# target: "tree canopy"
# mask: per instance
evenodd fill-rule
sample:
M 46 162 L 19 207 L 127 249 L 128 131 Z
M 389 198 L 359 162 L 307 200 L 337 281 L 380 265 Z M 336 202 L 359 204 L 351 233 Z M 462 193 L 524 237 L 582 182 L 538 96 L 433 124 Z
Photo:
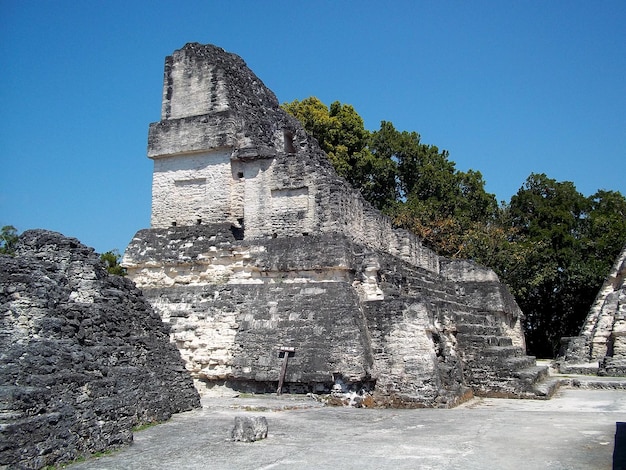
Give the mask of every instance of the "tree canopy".
M 487 192 L 482 174 L 477 170 L 459 171 L 447 151 L 422 143 L 420 135 L 414 131 L 398 131 L 390 121 L 382 121 L 378 130 L 370 132 L 364 128 L 363 120 L 352 106 L 335 101 L 328 107 L 315 97 L 283 104 L 284 109 L 299 119 L 308 133 L 316 138 L 339 174 L 362 193 L 366 200 L 391 217 L 396 225 L 413 231 L 429 246 L 442 255 L 455 258 L 467 258 L 492 268 L 509 287 L 526 316 L 524 324 L 529 353 L 551 358 L 557 350 L 560 337 L 577 334 L 594 299 L 615 258 L 626 241 L 626 199 L 619 192 L 602 190 L 589 197 L 580 194 L 572 182 L 559 182 L 543 174 L 531 174 L 509 202 L 498 205 L 494 195 Z
M 626 199 L 618 192 L 600 191 L 588 198 L 577 191 L 573 183 L 556 181 L 543 174 L 531 174 L 524 184 L 512 198 L 508 207 L 511 223 L 515 230 L 514 243 L 527 248 L 525 263 L 517 273 L 503 273 L 503 278 L 512 288 L 517 300 L 526 316 L 526 335 L 529 348 L 541 356 L 551 356 L 557 351 L 560 338 L 577 334 L 596 295 L 625 241 L 626 227 Z
M 13 225 L 7 225 L 2 227 L 0 231 L 0 254 L 14 254 L 15 245 L 19 238 L 17 230 Z
M 485 191 L 485 183 L 480 172 L 472 170 L 465 172 L 457 170 L 447 151 L 440 151 L 438 147 L 422 143 L 418 132 L 398 131 L 391 122 L 382 121 L 379 130 L 372 132 L 365 130 L 363 121 L 352 106 L 334 102 L 328 107 L 314 96 L 301 101 L 296 100 L 283 105 L 284 109 L 300 120 L 307 132 L 318 140 L 321 147 L 328 155 L 338 174 L 359 190 L 371 204 L 393 218 L 396 225 L 411 230 L 421 237 L 426 244 L 449 256 L 462 251 L 463 235 L 476 222 L 484 223 L 496 217 L 498 207 L 494 195 Z

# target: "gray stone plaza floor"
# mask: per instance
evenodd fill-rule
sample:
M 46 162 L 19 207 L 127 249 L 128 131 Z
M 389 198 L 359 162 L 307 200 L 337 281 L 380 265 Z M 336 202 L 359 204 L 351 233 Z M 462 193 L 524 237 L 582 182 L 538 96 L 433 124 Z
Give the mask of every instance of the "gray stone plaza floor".
M 71 465 L 71 469 L 315 469 L 324 468 L 365 470 L 375 469 L 611 469 L 616 422 L 626 420 L 626 390 L 573 388 L 563 388 L 550 400 L 474 399 L 456 408 L 447 410 L 425 409 L 408 410 L 323 407 L 310 398 L 286 396 L 256 396 L 245 398 L 204 398 L 202 409 L 176 415 L 170 421 L 135 433 L 133 445 L 106 456 Z M 266 416 L 269 424 L 268 438 L 252 443 L 233 442 L 229 439 L 235 415 Z

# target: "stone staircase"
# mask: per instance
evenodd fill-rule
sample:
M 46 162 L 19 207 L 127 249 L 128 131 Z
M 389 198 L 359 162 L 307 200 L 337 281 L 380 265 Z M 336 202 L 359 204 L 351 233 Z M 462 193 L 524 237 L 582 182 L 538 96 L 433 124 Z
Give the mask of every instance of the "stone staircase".
M 502 327 L 498 325 L 492 313 L 460 311 L 457 315 L 457 342 L 465 367 L 465 379 L 474 391 L 475 395 L 485 397 L 520 398 L 550 398 L 559 386 L 559 380 L 550 377 L 548 367 L 537 365 L 535 357 L 526 355 L 523 348 L 513 345 L 511 338 L 503 334 Z
M 559 379 L 550 377 L 548 366 L 538 366 L 535 357 L 527 356 L 523 347 L 516 344 L 504 325 L 509 319 L 507 314 L 497 311 L 485 310 L 463 303 L 464 297 L 459 295 L 457 283 L 444 281 L 436 274 L 414 266 L 396 264 L 392 270 L 383 265 L 381 270 L 384 280 L 381 286 L 385 293 L 385 300 L 379 308 L 388 312 L 400 310 L 411 303 L 426 302 L 441 320 L 445 317 L 451 319 L 455 329 L 456 350 L 462 365 L 463 383 L 472 389 L 474 395 L 485 397 L 520 398 L 546 399 L 551 397 L 560 384 Z

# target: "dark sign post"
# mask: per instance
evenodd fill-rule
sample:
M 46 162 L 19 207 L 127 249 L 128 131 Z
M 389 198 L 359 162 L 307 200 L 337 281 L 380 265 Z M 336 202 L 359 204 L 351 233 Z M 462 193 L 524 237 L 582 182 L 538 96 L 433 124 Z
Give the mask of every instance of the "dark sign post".
M 282 352 L 283 358 L 283 362 L 280 373 L 279 378 L 277 390 L 277 395 L 282 395 L 282 389 L 286 372 L 287 365 L 289 357 L 294 355 L 295 351 L 294 347 L 281 346 L 279 349 L 279 358 Z

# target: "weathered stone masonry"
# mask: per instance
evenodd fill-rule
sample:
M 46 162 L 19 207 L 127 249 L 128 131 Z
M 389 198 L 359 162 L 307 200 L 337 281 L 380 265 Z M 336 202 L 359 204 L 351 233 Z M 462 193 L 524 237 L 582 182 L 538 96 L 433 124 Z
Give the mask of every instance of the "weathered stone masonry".
M 241 58 L 210 45 L 189 44 L 166 59 L 161 122 L 150 124 L 148 154 L 154 161 L 152 228 L 138 232 L 125 252 L 124 263 L 130 275 L 165 321 L 170 323 L 172 335 L 200 389 L 217 385 L 260 391 L 275 391 L 282 362 L 280 347 L 295 347 L 287 369 L 285 389 L 296 391 L 327 391 L 337 383 L 348 389 L 369 389 L 378 405 L 407 406 L 451 406 L 472 394 L 535 397 L 539 393 L 534 384 L 547 372 L 526 355 L 520 322 L 522 314 L 509 293 L 494 273 L 473 263 L 441 259 L 411 233 L 397 229 L 337 175 L 316 141 L 308 136 L 297 121 L 281 109 L 276 98 L 247 67 Z
M 388 252 L 412 263 L 438 271 L 438 257 L 409 232 L 392 230 L 391 221 L 367 204 L 358 192 L 348 187 L 343 179 L 338 178 L 330 163 L 315 141 L 309 138 L 296 120 L 281 109 L 276 98 L 246 66 L 240 58 L 211 46 L 190 44 L 166 59 L 162 121 L 150 125 L 148 155 L 154 162 L 152 220 L 153 228 L 226 222 L 245 229 L 245 238 L 288 237 L 312 233 L 341 233 L 366 246 Z
M 172 414 L 199 406 L 199 397 L 176 349 L 169 341 L 169 329 L 154 312 L 133 283 L 121 277 L 108 274 L 94 251 L 77 241 L 53 232 L 33 230 L 21 234 L 15 257 L 0 254 L 0 468 L 40 468 L 70 461 L 77 457 L 131 443 L 133 426 L 168 419 Z

